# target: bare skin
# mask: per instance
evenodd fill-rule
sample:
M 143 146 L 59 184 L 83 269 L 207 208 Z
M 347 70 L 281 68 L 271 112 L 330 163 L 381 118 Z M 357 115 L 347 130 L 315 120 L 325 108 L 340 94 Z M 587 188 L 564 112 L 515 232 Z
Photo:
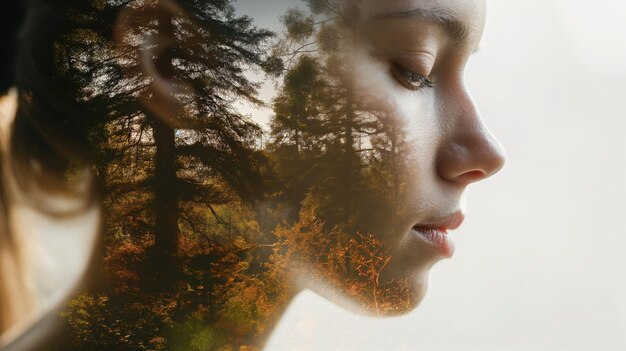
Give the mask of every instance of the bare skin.
M 360 109 L 376 114 L 383 124 L 394 126 L 393 132 L 388 131 L 386 137 L 395 140 L 399 146 L 397 176 L 399 180 L 396 197 L 388 206 L 394 206 L 393 217 L 387 218 L 383 227 L 371 228 L 387 249 L 390 260 L 377 279 L 392 286 L 406 290 L 407 298 L 396 301 L 403 306 L 387 311 L 392 314 L 408 312 L 418 305 L 426 293 L 430 268 L 437 262 L 452 255 L 453 245 L 446 232 L 461 225 L 464 217 L 461 199 L 467 186 L 497 173 L 504 165 L 504 151 L 483 123 L 462 78 L 468 58 L 477 50 L 481 38 L 485 20 L 485 1 L 435 1 L 413 0 L 388 2 L 390 1 L 363 1 L 358 10 L 361 18 L 350 28 L 352 40 L 343 43 L 341 55 L 350 62 L 344 78 L 353 85 Z M 340 291 L 310 284 L 303 284 L 345 306 L 351 306 L 353 302 Z M 380 310 L 369 309 L 369 313 L 381 314 Z M 370 306 L 378 306 L 374 300 Z

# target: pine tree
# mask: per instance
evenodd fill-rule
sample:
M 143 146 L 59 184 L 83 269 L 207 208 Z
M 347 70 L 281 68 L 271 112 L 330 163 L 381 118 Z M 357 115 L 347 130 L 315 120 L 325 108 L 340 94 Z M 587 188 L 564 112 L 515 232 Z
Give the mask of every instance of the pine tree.
M 255 27 L 249 17 L 236 15 L 231 0 L 187 1 L 109 1 L 78 2 L 69 8 L 74 28 L 57 46 L 59 69 L 79 87 L 77 94 L 92 111 L 102 110 L 104 123 L 86 120 L 99 144 L 99 176 L 104 179 L 105 195 L 113 206 L 120 201 L 129 205 L 125 214 L 142 218 L 139 224 L 142 232 L 151 231 L 155 234 L 155 249 L 158 256 L 173 258 L 178 252 L 180 208 L 189 204 L 202 205 L 215 214 L 212 207 L 239 198 L 249 202 L 261 196 L 265 188 L 262 174 L 266 158 L 254 146 L 260 130 L 256 124 L 233 107 L 233 102 L 244 100 L 257 105 L 261 104 L 257 97 L 258 84 L 248 79 L 247 70 L 267 70 L 278 63 L 266 55 L 272 33 Z

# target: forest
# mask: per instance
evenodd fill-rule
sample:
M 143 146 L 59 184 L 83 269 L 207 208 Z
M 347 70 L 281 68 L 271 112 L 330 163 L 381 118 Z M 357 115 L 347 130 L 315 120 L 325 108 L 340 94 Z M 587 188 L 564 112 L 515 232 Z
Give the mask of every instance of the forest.
M 68 137 L 74 139 L 94 174 L 104 218 L 102 242 L 91 284 L 70 301 L 61 316 L 66 331 L 53 350 L 258 350 L 298 287 L 287 277 L 304 273 L 313 281 L 330 282 L 362 305 L 363 309 L 382 314 L 401 307 L 408 294 L 401 284 L 386 285 L 378 279 L 391 258 L 380 237 L 402 210 L 396 206 L 402 185 L 406 146 L 401 129 L 390 117 L 363 104 L 355 87 L 345 77 L 350 60 L 338 49 L 350 29 L 349 7 L 353 2 L 310 0 L 280 16 L 284 30 L 277 34 L 257 26 L 251 17 L 237 13 L 232 0 L 79 0 L 66 2 L 58 10 L 67 13 L 54 47 L 55 83 L 70 102 L 77 104 L 83 118 L 63 126 Z M 265 128 L 233 107 L 239 102 L 269 107 L 273 110 L 269 128 Z M 250 79 L 250 72 L 261 73 L 279 88 L 272 102 L 259 99 L 260 82 Z

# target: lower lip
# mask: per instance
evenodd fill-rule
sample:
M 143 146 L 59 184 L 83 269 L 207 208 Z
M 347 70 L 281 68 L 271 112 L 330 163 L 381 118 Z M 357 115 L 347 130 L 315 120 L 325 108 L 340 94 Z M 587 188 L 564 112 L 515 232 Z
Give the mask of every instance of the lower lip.
M 449 258 L 452 257 L 454 251 L 454 247 L 452 242 L 446 230 L 438 229 L 414 227 L 411 230 L 413 233 L 432 247 L 445 257 Z

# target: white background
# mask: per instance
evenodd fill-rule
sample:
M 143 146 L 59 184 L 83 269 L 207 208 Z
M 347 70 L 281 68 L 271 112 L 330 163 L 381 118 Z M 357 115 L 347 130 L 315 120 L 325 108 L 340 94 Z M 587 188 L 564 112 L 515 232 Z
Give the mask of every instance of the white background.
M 353 316 L 310 294 L 304 294 L 292 306 L 268 346 L 270 350 L 563 350 L 626 350 L 626 130 L 626 3 L 618 0 L 494 0 L 488 2 L 488 22 L 481 50 L 471 59 L 465 78 L 487 124 L 507 149 L 508 163 L 500 175 L 469 188 L 467 221 L 455 234 L 457 250 L 453 259 L 439 264 L 433 269 L 429 293 L 420 307 L 411 315 L 393 319 L 368 319 Z M 284 8 L 299 2 L 286 0 L 262 1 L 240 0 L 237 7 L 262 21 L 275 21 Z

